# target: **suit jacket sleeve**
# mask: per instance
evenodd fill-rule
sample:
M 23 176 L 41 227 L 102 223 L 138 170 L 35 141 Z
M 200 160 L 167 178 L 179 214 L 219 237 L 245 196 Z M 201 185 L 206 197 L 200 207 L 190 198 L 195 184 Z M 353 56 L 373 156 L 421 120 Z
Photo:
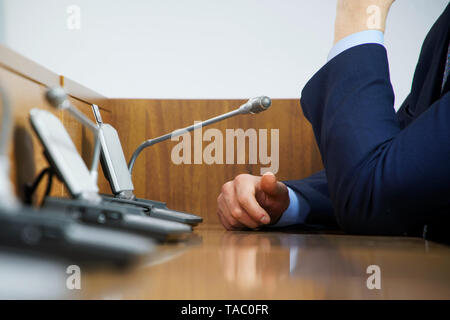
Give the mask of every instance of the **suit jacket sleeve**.
M 407 128 L 402 131 L 394 109 L 394 96 L 390 80 L 386 51 L 383 46 L 375 44 L 364 44 L 345 51 L 326 64 L 307 84 L 302 92 L 301 104 L 305 115 L 312 125 L 326 171 L 329 195 L 337 222 L 346 231 L 355 233 L 378 234 L 417 234 L 428 221 L 445 214 L 439 208 L 448 208 L 449 203 L 450 151 L 448 147 L 450 114 L 450 95 L 446 95 L 436 102 Z M 326 195 L 322 186 L 315 190 L 321 190 L 322 195 Z
M 328 187 L 325 171 L 323 170 L 304 179 L 298 180 L 283 181 L 285 184 L 298 193 L 307 201 L 310 207 L 310 210 L 305 221 L 305 225 L 320 225 L 329 229 L 334 229 L 338 227 L 334 216 L 332 204 L 329 196 Z

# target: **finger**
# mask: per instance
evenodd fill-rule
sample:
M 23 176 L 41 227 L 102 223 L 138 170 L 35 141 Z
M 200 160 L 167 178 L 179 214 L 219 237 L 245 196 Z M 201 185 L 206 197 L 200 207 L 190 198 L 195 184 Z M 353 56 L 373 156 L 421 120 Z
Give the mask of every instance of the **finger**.
M 242 227 L 255 228 L 259 227 L 259 223 L 254 221 L 248 214 L 240 205 L 237 199 L 235 192 L 231 192 L 223 195 L 223 199 L 225 203 L 225 211 L 226 211 L 225 215 L 229 218 L 236 222 L 238 226 Z
M 223 196 L 224 195 L 220 194 L 217 199 L 218 205 L 217 210 L 217 214 L 219 218 L 220 221 L 227 230 L 232 230 L 232 227 L 228 220 L 224 217 L 225 213 L 224 212 L 224 205 Z
M 256 228 L 260 225 L 253 221 L 248 215 L 240 206 L 236 198 L 235 189 L 235 181 L 230 181 L 222 186 L 222 192 L 219 196 L 221 205 L 221 209 L 224 216 L 231 225 L 235 225 L 239 228 Z M 248 179 L 238 179 L 237 183 L 241 183 L 248 184 Z
M 227 199 L 231 194 L 232 196 L 232 192 L 227 191 L 222 193 L 221 193 L 218 198 L 218 205 L 222 213 L 222 217 L 226 220 L 231 227 L 235 229 L 241 229 L 246 227 L 247 226 L 241 223 L 233 217 L 232 212 L 229 207 Z M 234 190 L 234 187 L 230 189 Z
M 260 206 L 255 197 L 255 186 L 251 184 L 239 183 L 235 184 L 236 197 L 238 202 L 240 206 L 247 215 L 255 222 L 259 225 L 266 224 L 270 223 L 270 217 L 266 211 Z
M 271 172 L 266 172 L 261 178 L 260 186 L 262 191 L 270 196 L 275 197 L 276 197 L 283 194 L 286 190 L 284 188 L 283 184 L 279 183 L 278 182 L 276 176 Z
M 221 209 L 217 209 L 217 214 L 220 221 L 226 230 L 231 230 L 231 226 L 229 224 L 226 220 L 226 219 L 223 218 L 223 215 L 221 211 L 219 210 Z

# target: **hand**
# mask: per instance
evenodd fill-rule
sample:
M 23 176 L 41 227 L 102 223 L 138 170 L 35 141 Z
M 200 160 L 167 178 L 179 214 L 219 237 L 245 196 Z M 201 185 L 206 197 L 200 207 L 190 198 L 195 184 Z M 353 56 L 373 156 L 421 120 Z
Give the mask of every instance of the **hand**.
M 279 220 L 282 214 L 289 207 L 289 196 L 287 187 L 283 183 L 278 182 L 274 174 L 269 172 L 260 177 L 247 174 L 238 175 L 234 180 L 226 183 L 222 186 L 222 193 L 217 197 L 218 206 L 217 213 L 221 222 L 227 230 L 236 230 L 248 228 L 257 228 L 263 225 L 274 224 Z
M 351 34 L 366 30 L 379 30 L 384 32 L 388 12 L 394 0 L 338 0 L 336 14 L 334 43 L 336 43 L 343 38 Z

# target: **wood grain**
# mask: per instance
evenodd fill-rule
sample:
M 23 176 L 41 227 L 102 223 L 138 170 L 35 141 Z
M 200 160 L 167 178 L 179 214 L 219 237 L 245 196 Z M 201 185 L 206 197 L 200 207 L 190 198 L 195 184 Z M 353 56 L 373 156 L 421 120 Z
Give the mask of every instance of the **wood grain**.
M 248 164 L 248 148 L 246 158 L 246 164 L 174 164 L 171 160 L 171 150 L 179 142 L 167 141 L 148 148 L 142 152 L 136 163 L 133 175 L 136 196 L 166 202 L 170 208 L 195 213 L 204 217 L 206 223 L 218 224 L 216 213 L 216 199 L 220 191 L 222 184 L 241 173 L 260 175 L 260 169 L 266 165 Z M 111 123 L 118 131 L 127 160 L 138 145 L 146 139 L 152 138 L 192 124 L 196 121 L 205 120 L 209 118 L 232 110 L 246 101 L 243 100 L 164 100 L 127 99 L 123 100 L 110 100 L 109 105 L 112 111 Z M 277 175 L 280 180 L 300 179 L 322 169 L 321 159 L 316 145 L 311 127 L 303 115 L 298 100 L 273 100 L 273 106 L 266 112 L 255 115 L 245 115 L 228 119 L 211 127 L 221 130 L 225 141 L 225 130 L 241 128 L 245 130 L 250 128 L 259 129 L 268 129 L 268 139 L 270 142 L 270 129 L 279 129 L 279 170 Z M 203 132 L 210 128 L 205 126 Z M 204 142 L 203 147 L 210 143 Z
M 57 115 L 63 122 L 86 163 L 90 163 L 93 142 L 91 133 L 66 113 L 54 111 L 45 101 L 44 94 L 47 86 L 61 84 L 67 91 L 73 104 L 93 120 L 93 115 L 90 104 L 95 102 L 101 108 L 104 121 L 113 125 L 118 131 L 127 160 L 138 145 L 144 140 L 155 137 L 209 118 L 232 110 L 246 101 L 242 100 L 156 100 L 134 99 L 108 99 L 73 81 L 50 71 L 0 45 L 0 51 L 5 53 L 0 59 L 0 83 L 6 90 L 13 106 L 15 119 L 14 142 L 11 146 L 11 176 L 18 195 L 23 196 L 22 192 L 24 183 L 31 183 L 39 172 L 48 165 L 41 146 L 29 123 L 28 117 L 30 109 L 35 107 L 49 110 Z M 216 209 L 216 199 L 223 184 L 241 173 L 260 175 L 261 164 L 249 164 L 248 146 L 245 152 L 245 164 L 174 164 L 171 159 L 172 148 L 179 142 L 167 141 L 151 147 L 143 152 L 136 162 L 133 178 L 135 194 L 139 197 L 167 202 L 170 208 L 198 214 L 204 217 L 206 224 L 217 224 Z M 303 178 L 321 169 L 322 165 L 311 127 L 303 115 L 298 100 L 273 100 L 273 106 L 267 111 L 257 115 L 245 115 L 226 120 L 211 127 L 219 129 L 224 139 L 223 160 L 225 161 L 226 129 L 267 129 L 269 149 L 271 144 L 271 129 L 279 130 L 279 170 L 277 175 L 280 180 Z M 51 194 L 57 196 L 68 196 L 67 192 L 61 183 L 55 182 Z M 110 193 L 109 185 L 100 169 L 99 178 L 100 192 Z M 44 184 L 37 192 L 37 198 L 42 197 Z M 194 157 L 194 142 L 191 138 L 192 162 Z M 204 141 L 200 153 L 211 142 Z M 203 133 L 210 128 L 203 128 Z
M 24 200 L 24 184 L 31 184 L 42 169 L 48 167 L 48 163 L 43 154 L 43 149 L 29 122 L 29 111 L 33 108 L 40 108 L 51 112 L 61 119 L 85 161 L 89 164 L 92 150 L 92 134 L 85 129 L 69 115 L 65 112 L 57 111 L 47 103 L 44 96 L 47 86 L 54 86 L 59 84 L 61 78 L 56 74 L 0 45 L 0 84 L 6 93 L 13 111 L 14 123 L 10 146 L 10 156 L 11 166 L 10 175 L 17 195 Z M 93 119 L 91 107 L 85 100 L 89 99 L 102 104 L 105 119 L 109 119 L 107 115 L 112 114 L 107 107 L 107 99 L 84 87 L 68 80 L 66 90 L 71 97 L 72 103 Z M 54 178 L 51 195 L 58 196 L 68 196 L 68 193 L 61 182 Z M 39 203 L 44 193 L 46 180 L 44 180 L 37 191 L 33 203 Z M 99 184 L 101 191 L 107 191 L 109 186 L 101 171 L 99 177 Z
M 125 273 L 102 272 L 85 275 L 83 286 L 83 298 L 94 299 L 113 297 L 124 299 L 217 299 L 221 300 L 286 299 L 444 299 L 450 299 L 450 247 L 418 238 L 369 236 L 355 236 L 339 234 L 311 234 L 291 232 L 262 232 L 247 231 L 237 232 L 225 231 L 221 228 L 205 228 L 201 226 L 195 233 L 202 239 L 201 243 L 189 244 L 184 246 L 160 245 L 156 251 L 136 267 Z M 367 268 L 372 265 L 380 266 L 381 289 L 368 289 L 367 282 L 373 273 L 367 273 Z
M 23 78 L 28 79 L 29 81 L 37 83 L 46 86 L 54 86 L 59 85 L 60 80 L 58 75 L 44 67 L 33 61 L 2 45 L 0 45 L 0 67 L 16 74 Z
M 43 150 L 37 137 L 34 133 L 29 122 L 29 111 L 33 108 L 40 108 L 51 112 L 62 118 L 61 112 L 55 111 L 47 105 L 44 97 L 45 87 L 22 76 L 8 70 L 0 68 L 0 74 L 1 84 L 6 92 L 14 114 L 14 126 L 12 134 L 12 140 L 10 144 L 11 178 L 16 189 L 17 195 L 23 198 L 23 188 L 25 184 L 31 184 L 36 176 L 43 168 L 47 167 L 47 162 L 43 154 Z M 53 186 L 52 193 L 56 195 L 63 195 L 63 190 L 62 185 L 56 181 Z M 43 182 L 38 191 L 38 195 L 42 195 L 45 187 Z

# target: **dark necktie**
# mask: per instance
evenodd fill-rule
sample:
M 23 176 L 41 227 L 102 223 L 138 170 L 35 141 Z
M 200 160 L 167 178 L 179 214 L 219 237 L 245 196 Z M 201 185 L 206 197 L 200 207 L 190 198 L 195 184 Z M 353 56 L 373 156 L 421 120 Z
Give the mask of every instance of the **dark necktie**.
M 448 48 L 447 56 L 444 73 L 443 78 L 442 86 L 441 87 L 441 92 L 443 92 L 445 84 L 449 74 L 450 70 L 450 42 Z

